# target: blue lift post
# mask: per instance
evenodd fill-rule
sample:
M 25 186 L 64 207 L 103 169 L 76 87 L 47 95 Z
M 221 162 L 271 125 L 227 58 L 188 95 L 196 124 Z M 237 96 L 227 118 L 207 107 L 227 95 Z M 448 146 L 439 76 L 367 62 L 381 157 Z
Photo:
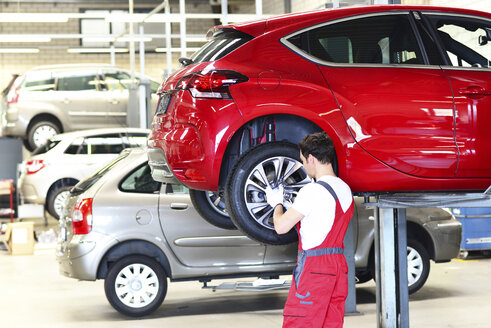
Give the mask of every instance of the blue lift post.
M 407 283 L 407 241 L 406 218 L 406 208 L 438 208 L 459 207 L 463 208 L 482 207 L 491 207 L 491 186 L 483 193 L 437 193 L 433 194 L 419 193 L 378 195 L 375 203 L 365 203 L 366 206 L 375 207 L 375 255 L 377 318 L 377 328 L 409 328 L 409 305 Z

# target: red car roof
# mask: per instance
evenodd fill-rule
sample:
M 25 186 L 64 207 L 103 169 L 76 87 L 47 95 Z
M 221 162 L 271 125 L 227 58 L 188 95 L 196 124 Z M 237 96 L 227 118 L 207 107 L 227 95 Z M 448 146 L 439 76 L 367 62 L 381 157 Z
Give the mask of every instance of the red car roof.
M 277 16 L 271 18 L 248 22 L 233 24 L 222 26 L 216 26 L 210 30 L 214 30 L 226 27 L 239 30 L 255 37 L 282 27 L 298 24 L 308 26 L 328 20 L 350 16 L 376 12 L 409 10 L 416 11 L 421 11 L 450 12 L 463 14 L 474 15 L 491 18 L 491 14 L 486 12 L 459 8 L 428 6 L 387 5 L 379 6 L 365 6 L 341 8 L 317 10 L 313 11 L 288 14 Z

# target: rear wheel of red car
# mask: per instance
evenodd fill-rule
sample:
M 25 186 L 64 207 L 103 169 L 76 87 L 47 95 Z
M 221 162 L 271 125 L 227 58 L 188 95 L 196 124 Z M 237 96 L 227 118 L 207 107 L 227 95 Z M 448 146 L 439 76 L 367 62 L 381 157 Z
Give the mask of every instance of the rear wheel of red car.
M 193 205 L 198 212 L 205 220 L 211 224 L 221 228 L 226 229 L 232 230 L 237 228 L 232 221 L 229 216 L 225 204 L 224 198 L 220 196 L 217 192 L 194 190 L 190 189 L 190 195 Z
M 227 208 L 233 222 L 240 230 L 253 239 L 263 243 L 275 245 L 286 244 L 296 241 L 297 237 L 295 229 L 283 235 L 277 234 L 274 229 L 272 216 L 273 210 L 266 200 L 265 189 L 267 185 L 274 186 L 282 183 L 285 193 L 285 200 L 292 202 L 299 189 L 311 181 L 300 162 L 299 151 L 295 145 L 285 142 L 273 142 L 259 145 L 248 152 L 239 160 L 228 179 L 226 189 L 226 200 Z
M 139 317 L 147 315 L 156 310 L 162 303 L 166 295 L 167 289 L 167 277 L 161 265 L 155 259 L 140 255 L 132 255 L 123 258 L 116 262 L 110 269 L 104 283 L 106 297 L 111 305 L 119 312 L 125 315 L 135 317 Z

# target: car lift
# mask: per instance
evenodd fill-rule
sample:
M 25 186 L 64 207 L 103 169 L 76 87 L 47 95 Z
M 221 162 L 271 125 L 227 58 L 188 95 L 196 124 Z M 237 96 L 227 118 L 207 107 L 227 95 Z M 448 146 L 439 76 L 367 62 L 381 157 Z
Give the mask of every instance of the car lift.
M 285 289 L 289 289 L 291 284 L 291 280 L 280 279 L 278 274 L 266 274 L 262 277 L 252 282 L 243 281 L 231 282 L 226 282 L 219 285 L 209 286 L 208 283 L 213 279 L 209 278 L 199 280 L 203 285 L 202 289 L 210 289 L 214 292 L 217 290 L 251 291 L 260 292 Z M 345 247 L 344 253 L 348 266 L 348 294 L 345 305 L 345 311 L 346 315 L 359 315 L 360 313 L 356 311 L 355 263 L 354 256 L 354 234 L 353 223 L 350 223 L 348 227 L 344 241 Z M 287 274 L 291 277 L 291 272 Z
M 491 207 L 491 186 L 483 193 L 465 193 L 461 192 L 445 193 L 397 193 L 377 195 L 375 203 L 370 203 L 367 196 L 365 200 L 364 206 L 375 207 L 375 267 L 377 311 L 377 328 L 409 328 L 409 313 L 407 281 L 407 241 L 406 218 L 406 208 L 414 207 L 418 208 L 477 207 Z

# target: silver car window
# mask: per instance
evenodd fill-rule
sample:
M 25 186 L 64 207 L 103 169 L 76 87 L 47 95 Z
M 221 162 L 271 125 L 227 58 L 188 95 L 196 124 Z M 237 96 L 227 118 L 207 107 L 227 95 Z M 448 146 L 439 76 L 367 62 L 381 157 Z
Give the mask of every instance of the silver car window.
M 130 154 L 128 152 L 124 152 L 101 169 L 85 179 L 81 181 L 77 184 L 74 187 L 71 191 L 72 195 L 77 195 L 82 193 L 87 190 L 99 180 L 103 176 L 119 163 L 122 160 Z
M 99 80 L 97 72 L 93 71 L 86 72 L 84 71 L 73 71 L 75 72 L 69 71 L 71 72 L 65 72 L 58 74 L 57 91 L 78 91 L 95 90 L 99 90 L 101 81 Z
M 189 194 L 189 189 L 183 185 L 179 184 L 173 184 L 167 183 L 163 189 L 165 194 Z
M 130 134 L 122 138 L 125 139 L 125 143 L 129 144 L 129 147 L 146 147 L 147 143 L 148 135 L 146 134 L 139 134 L 141 135 L 135 134 Z
M 96 154 L 117 154 L 121 152 L 126 147 L 123 143 L 123 141 L 120 134 L 104 134 L 106 135 L 101 135 L 86 137 L 85 138 L 81 137 L 76 139 L 70 144 L 65 151 L 66 154 L 91 155 Z
M 24 80 L 20 88 L 25 91 L 47 91 L 55 89 L 55 80 L 51 73 L 52 72 L 37 72 L 33 73 L 29 73 Z
M 120 185 L 120 190 L 124 192 L 145 193 L 154 193 L 160 191 L 160 183 L 154 180 L 151 175 L 151 171 L 149 166 L 146 162 L 145 164 L 132 171 L 128 176 L 123 179 Z
M 123 72 L 105 72 L 104 75 L 104 89 L 109 91 L 122 90 L 128 89 L 131 83 L 131 77 L 130 75 Z M 136 79 L 137 81 L 138 83 L 138 79 Z

